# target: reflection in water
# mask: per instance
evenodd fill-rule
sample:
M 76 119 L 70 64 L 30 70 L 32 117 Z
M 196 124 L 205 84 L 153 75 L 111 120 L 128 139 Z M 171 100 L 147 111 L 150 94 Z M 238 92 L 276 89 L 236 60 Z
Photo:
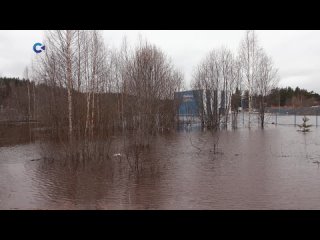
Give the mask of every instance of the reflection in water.
M 0 209 L 315 209 L 320 209 L 320 188 L 320 170 L 314 162 L 320 159 L 320 151 L 319 128 L 314 128 L 307 134 L 298 133 L 293 126 L 279 126 L 269 125 L 264 129 L 242 129 L 220 132 L 220 143 L 221 153 L 214 155 L 212 151 L 213 141 L 210 132 L 203 132 L 197 129 L 181 129 L 175 133 L 154 137 L 151 148 L 141 155 L 142 170 L 138 173 L 131 171 L 124 156 L 115 154 L 122 151 L 122 139 L 115 139 L 112 145 L 112 157 L 96 161 L 64 161 L 59 158 L 59 147 L 53 144 L 41 144 L 37 142 L 30 142 L 29 137 L 22 127 L 8 129 L 15 135 L 20 135 L 15 143 L 4 135 L 8 136 L 7 130 L 3 130 L 0 151 Z

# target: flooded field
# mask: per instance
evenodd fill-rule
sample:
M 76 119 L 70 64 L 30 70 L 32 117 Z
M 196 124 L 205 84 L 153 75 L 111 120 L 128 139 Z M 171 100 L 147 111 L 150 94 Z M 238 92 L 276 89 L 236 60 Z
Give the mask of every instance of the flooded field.
M 133 173 L 124 158 L 117 154 L 122 140 L 116 138 L 113 143 L 112 159 L 78 165 L 59 162 L 50 158 L 54 151 L 49 151 L 50 146 L 37 142 L 30 141 L 30 129 L 25 126 L 2 126 L 0 133 L 0 209 L 320 209 L 320 127 L 311 126 L 311 132 L 305 134 L 297 131 L 298 127 L 293 126 L 293 117 L 289 116 L 277 118 L 279 125 L 271 124 L 275 118 L 270 117 L 264 131 L 255 126 L 250 129 L 241 127 L 242 118 L 240 114 L 238 130 L 222 130 L 219 135 L 219 148 L 217 154 L 213 154 L 213 138 L 211 133 L 202 131 L 195 127 L 180 130 L 173 133 L 154 137 L 151 148 L 141 155 L 142 170 L 138 173 Z M 311 124 L 315 124 L 316 118 L 311 116 Z M 297 123 L 301 123 L 301 116 L 297 118 Z

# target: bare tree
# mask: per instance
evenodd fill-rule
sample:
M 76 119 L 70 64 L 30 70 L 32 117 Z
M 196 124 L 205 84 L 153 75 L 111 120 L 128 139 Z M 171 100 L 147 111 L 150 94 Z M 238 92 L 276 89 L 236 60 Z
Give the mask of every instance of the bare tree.
M 209 128 L 219 128 L 221 122 L 226 128 L 228 123 L 228 115 L 231 108 L 231 97 L 238 83 L 239 75 L 239 65 L 231 51 L 225 48 L 220 48 L 220 49 L 211 51 L 196 69 L 193 81 L 193 87 L 204 90 L 205 99 L 204 120 Z
M 57 80 L 60 81 L 60 87 L 66 87 L 67 91 L 68 111 L 68 130 L 69 140 L 72 144 L 73 136 L 73 110 L 72 95 L 74 87 L 74 82 L 73 82 L 75 78 L 74 74 L 76 49 L 76 45 L 77 31 L 71 30 L 57 30 L 53 31 L 47 31 L 46 44 L 50 46 L 49 58 L 53 64 L 53 70 L 52 74 L 57 76 Z
M 192 87 L 203 91 L 204 99 L 203 98 L 204 108 L 201 114 L 203 125 L 210 129 L 212 133 L 214 141 L 214 153 L 216 153 L 219 140 L 219 133 L 220 127 L 228 128 L 227 127 L 229 120 L 229 113 L 231 109 L 231 99 L 239 82 L 240 67 L 239 62 L 234 56 L 231 51 L 223 47 L 222 48 L 211 51 L 197 67 L 195 71 Z
M 261 48 L 259 52 L 258 65 L 258 75 L 256 79 L 256 91 L 258 96 L 259 106 L 259 113 L 261 128 L 264 128 L 265 109 L 266 99 L 267 95 L 269 94 L 271 90 L 277 86 L 279 80 L 278 75 L 278 71 L 273 65 L 272 59 L 268 56 L 266 54 Z
M 243 82 L 245 87 L 248 91 L 249 99 L 248 98 L 249 104 L 249 126 L 250 128 L 251 120 L 250 115 L 252 111 L 252 97 L 254 94 L 255 86 L 254 86 L 258 73 L 258 55 L 259 49 L 257 36 L 255 32 L 256 31 L 249 30 L 251 31 L 246 31 L 244 39 L 241 41 L 239 53 L 240 58 L 242 67 L 243 69 L 242 74 L 243 72 Z
M 124 83 L 125 93 L 134 97 L 135 101 L 132 101 L 128 106 L 132 115 L 132 127 L 138 132 L 137 136 L 140 136 L 141 140 L 146 141 L 144 144 L 149 145 L 149 134 L 153 134 L 162 127 L 167 122 L 166 117 L 171 114 L 174 118 L 174 113 L 170 112 L 174 110 L 173 107 L 166 108 L 166 104 L 169 100 L 173 101 L 175 91 L 179 89 L 182 81 L 182 74 L 174 69 L 171 62 L 160 49 L 146 42 L 140 41 L 139 45 L 129 55 L 126 59 L 125 68 L 125 79 Z
M 31 113 L 31 103 L 30 88 L 29 73 L 28 67 L 26 67 L 24 71 L 24 78 L 28 81 L 27 84 L 28 100 L 28 120 L 30 123 Z

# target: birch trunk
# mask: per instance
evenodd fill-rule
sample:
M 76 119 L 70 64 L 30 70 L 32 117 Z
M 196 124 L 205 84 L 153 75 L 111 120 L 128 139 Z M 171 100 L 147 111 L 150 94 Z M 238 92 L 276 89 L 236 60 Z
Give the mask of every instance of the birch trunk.
M 72 70 L 71 51 L 71 32 L 69 31 L 68 30 L 66 34 L 67 42 L 67 77 L 66 75 L 68 87 L 68 111 L 69 129 L 69 142 L 72 143 L 73 132 L 73 128 L 72 109 Z

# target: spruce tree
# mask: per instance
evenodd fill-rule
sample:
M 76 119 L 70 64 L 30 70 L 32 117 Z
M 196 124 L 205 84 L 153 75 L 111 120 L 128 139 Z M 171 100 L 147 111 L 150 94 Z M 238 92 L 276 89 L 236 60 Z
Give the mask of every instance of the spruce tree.
M 303 124 L 299 125 L 298 125 L 300 129 L 297 131 L 305 132 L 309 132 L 310 130 L 309 128 L 313 125 L 308 125 L 307 122 L 309 121 L 309 117 L 308 119 L 305 115 L 302 120 L 303 120 Z

